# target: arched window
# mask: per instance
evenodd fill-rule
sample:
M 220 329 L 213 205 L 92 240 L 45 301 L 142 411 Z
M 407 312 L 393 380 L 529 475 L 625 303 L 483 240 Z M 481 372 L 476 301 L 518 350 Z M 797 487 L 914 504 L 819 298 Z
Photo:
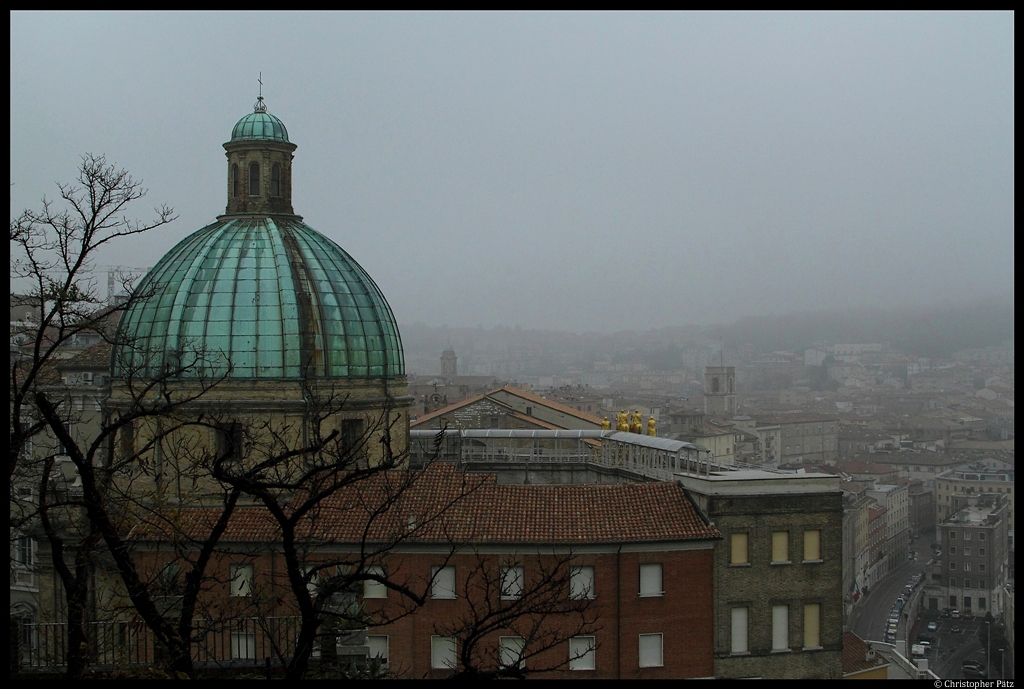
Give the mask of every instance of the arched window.
M 252 162 L 249 167 L 249 196 L 256 196 L 260 195 L 260 169 L 258 163 Z
M 271 187 L 271 196 L 277 197 L 281 196 L 281 168 L 280 164 L 276 163 L 272 166 Z
M 232 197 L 239 197 L 239 181 L 238 164 L 233 164 L 231 171 Z

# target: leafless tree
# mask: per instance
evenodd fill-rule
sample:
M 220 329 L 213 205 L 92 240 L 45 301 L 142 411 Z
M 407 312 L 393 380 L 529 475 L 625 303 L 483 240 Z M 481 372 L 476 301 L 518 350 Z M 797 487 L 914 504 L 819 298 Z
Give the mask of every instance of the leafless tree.
M 575 658 L 568 642 L 574 637 L 593 636 L 598 628 L 595 610 L 588 595 L 570 595 L 574 557 L 571 551 L 554 551 L 549 554 L 513 555 L 500 556 L 477 554 L 475 565 L 466 579 L 460 596 L 465 600 L 462 612 L 453 621 L 436 623 L 434 629 L 438 635 L 455 639 L 459 655 L 455 678 L 473 679 L 524 678 L 531 675 L 566 669 L 570 663 L 586 654 L 580 651 Z
M 159 602 L 157 583 L 144 577 L 133 556 L 129 533 L 153 492 L 139 487 L 153 476 L 146 458 L 160 441 L 188 425 L 210 423 L 202 418 L 181 420 L 174 413 L 208 391 L 218 380 L 204 380 L 188 394 L 172 397 L 164 393 L 163 384 L 196 367 L 203 369 L 203 351 L 182 352 L 177 364 L 143 380 L 127 373 L 129 394 L 117 409 L 105 408 L 92 434 L 85 438 L 71 431 L 78 418 L 64 387 L 48 379 L 67 346 L 83 333 L 96 333 L 112 345 L 121 345 L 112 326 L 119 314 L 152 294 L 136 291 L 116 305 L 102 305 L 89 272 L 99 250 L 108 244 L 161 227 L 175 219 L 173 209 L 161 205 L 148 223 L 132 220 L 125 214 L 147 191 L 124 170 L 109 164 L 103 156 L 83 155 L 76 184 L 59 185 L 60 203 L 43 199 L 41 210 L 27 210 L 11 221 L 11 283 L 26 285 L 12 301 L 31 310 L 18 332 L 19 348 L 11 357 L 11 441 L 9 467 L 12 487 L 29 483 L 35 488 L 32 508 L 12 515 L 12 527 L 18 530 L 36 528 L 50 546 L 54 571 L 63 585 L 67 606 L 68 637 L 67 677 L 80 678 L 88 663 L 87 600 L 91 589 L 90 568 L 100 556 L 112 562 L 136 611 L 171 654 L 170 670 L 190 674 L 189 633 L 192 615 L 210 557 L 238 498 L 238 491 L 223 490 L 221 516 L 208 525 L 204 537 L 190 544 L 195 554 L 186 573 L 180 610 L 169 610 Z M 130 441 L 132 430 L 138 423 L 160 418 L 163 430 L 137 446 Z M 74 484 L 59 479 L 73 465 Z

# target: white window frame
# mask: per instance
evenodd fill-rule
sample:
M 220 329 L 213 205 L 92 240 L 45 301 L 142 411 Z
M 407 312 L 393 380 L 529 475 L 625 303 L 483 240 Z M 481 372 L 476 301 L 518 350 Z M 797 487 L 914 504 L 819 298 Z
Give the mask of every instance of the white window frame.
M 231 659 L 254 659 L 256 656 L 256 649 L 255 634 L 248 632 L 233 632 L 230 634 L 231 648 Z
M 367 643 L 369 650 L 368 657 L 371 659 L 379 658 L 382 662 L 382 666 L 387 667 L 389 663 L 389 639 L 388 635 L 367 635 Z
M 455 637 L 449 636 L 431 635 L 431 668 L 437 670 L 452 670 L 457 668 L 457 642 Z
M 518 669 L 526 669 L 524 656 L 525 648 L 525 638 L 518 636 L 499 636 L 499 665 L 503 668 L 509 668 L 514 667 Z
M 657 667 L 664 667 L 663 644 L 663 633 L 638 634 L 638 662 L 640 668 Z
M 748 617 L 749 609 L 745 605 L 731 608 L 731 654 L 745 654 L 749 653 L 748 635 Z
M 524 587 L 524 580 L 525 574 L 524 567 L 516 565 L 504 566 L 500 568 L 500 595 L 502 600 L 516 600 L 522 598 Z
M 772 648 L 772 652 L 780 652 L 790 650 L 789 639 L 789 605 L 773 605 L 772 610 L 772 633 L 773 637 Z
M 254 579 L 254 564 L 239 563 L 231 565 L 229 570 L 230 574 L 230 595 L 233 597 L 248 597 L 253 595 Z
M 363 597 L 367 599 L 386 599 L 388 596 L 388 589 L 386 585 L 377 581 L 366 579 L 363 582 Z M 383 565 L 370 565 L 365 568 L 368 574 L 380 576 L 386 576 L 386 571 Z
M 664 596 L 663 578 L 663 568 L 662 563 L 642 563 L 639 567 L 639 597 L 660 597 Z
M 575 599 L 593 599 L 596 597 L 595 586 L 595 567 L 591 565 L 585 565 L 581 566 L 575 566 L 570 568 L 570 598 Z
M 581 671 L 596 670 L 596 636 L 576 636 L 569 639 L 569 667 L 570 671 Z
M 448 600 L 457 599 L 456 588 L 456 571 L 454 565 L 447 565 L 443 566 L 431 566 L 431 599 Z

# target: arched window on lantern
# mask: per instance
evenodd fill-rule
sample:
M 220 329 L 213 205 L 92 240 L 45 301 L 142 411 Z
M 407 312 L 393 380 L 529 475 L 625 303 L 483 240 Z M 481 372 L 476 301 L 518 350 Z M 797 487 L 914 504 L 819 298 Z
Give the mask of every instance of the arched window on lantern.
M 260 193 L 260 169 L 258 163 L 252 162 L 249 167 L 249 196 L 258 196 Z
M 276 197 L 281 197 L 281 164 L 276 163 L 272 166 L 271 185 L 271 196 Z
M 239 176 L 238 165 L 234 164 L 231 169 L 231 173 L 232 197 L 238 198 L 239 194 Z

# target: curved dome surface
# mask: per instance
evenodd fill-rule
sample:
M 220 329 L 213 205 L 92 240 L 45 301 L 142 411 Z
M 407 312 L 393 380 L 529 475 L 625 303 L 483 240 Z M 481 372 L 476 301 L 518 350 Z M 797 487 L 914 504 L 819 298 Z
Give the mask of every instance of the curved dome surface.
M 122 315 L 118 328 L 122 344 L 114 350 L 114 375 L 153 377 L 179 361 L 189 361 L 191 352 L 204 352 L 204 364 L 189 369 L 182 379 L 226 374 L 229 379 L 373 378 L 405 375 L 401 339 L 392 311 L 374 281 L 342 248 L 300 221 L 276 217 L 227 217 L 196 231 L 166 254 L 138 285 L 140 295 L 152 290 L 154 295 L 136 302 Z
M 237 122 L 232 131 L 231 142 L 266 140 L 284 142 L 289 142 L 286 128 L 280 119 L 264 111 L 257 111 L 244 116 Z

